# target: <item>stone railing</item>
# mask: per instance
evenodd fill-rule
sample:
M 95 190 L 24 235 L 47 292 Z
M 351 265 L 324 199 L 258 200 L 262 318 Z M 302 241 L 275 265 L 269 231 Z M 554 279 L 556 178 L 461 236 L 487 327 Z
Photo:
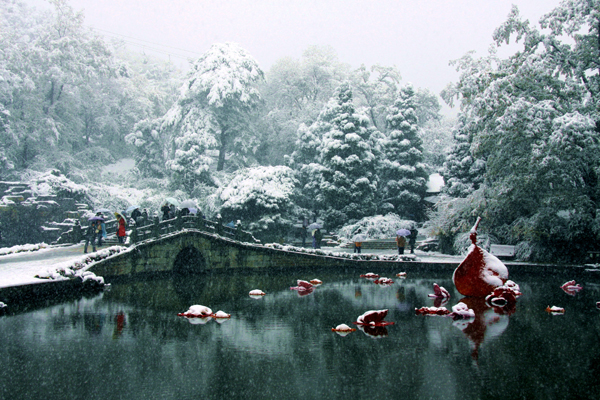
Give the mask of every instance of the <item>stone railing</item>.
M 184 216 L 180 215 L 172 219 L 160 221 L 157 216 L 151 222 L 147 220 L 139 219 L 140 224 L 131 223 L 128 227 L 129 235 L 129 244 L 134 244 L 142 241 L 159 237 L 171 233 L 180 231 L 187 228 L 215 234 L 242 242 L 256 243 L 260 242 L 249 232 L 241 230 L 239 227 L 233 228 L 222 224 L 222 218 L 215 221 L 208 220 L 203 217 L 194 215 L 190 215 Z M 78 243 L 85 239 L 85 235 L 87 227 L 82 227 L 77 223 L 73 228 L 61 235 L 57 243 Z M 116 220 L 105 222 L 107 234 L 114 234 L 117 230 L 117 224 Z

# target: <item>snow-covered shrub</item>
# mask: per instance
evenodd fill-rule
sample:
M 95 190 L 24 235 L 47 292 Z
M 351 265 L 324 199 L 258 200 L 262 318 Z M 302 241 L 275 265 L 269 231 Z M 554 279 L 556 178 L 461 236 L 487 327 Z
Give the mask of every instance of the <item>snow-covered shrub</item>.
M 353 236 L 360 232 L 362 234 L 368 239 L 382 239 L 395 237 L 397 229 L 410 229 L 416 227 L 416 222 L 411 220 L 405 220 L 401 218 L 396 214 L 391 213 L 384 216 L 382 215 L 378 215 L 370 217 L 366 217 L 353 224 L 347 225 L 341 228 L 338 232 L 339 237 L 347 240 L 351 240 Z
M 462 254 L 466 255 L 468 252 L 468 250 L 472 243 L 470 239 L 470 232 L 464 232 L 459 234 L 455 237 L 454 244 L 454 253 L 458 254 Z M 491 250 L 490 249 L 490 245 L 499 243 L 498 239 L 492 235 L 488 234 L 489 233 L 478 232 L 477 239 L 477 245 L 487 251 Z
M 241 220 L 244 230 L 250 231 L 254 234 L 260 236 L 282 235 L 292 226 L 292 222 L 287 219 L 287 215 L 292 205 L 291 197 L 296 183 L 293 172 L 289 167 L 282 166 L 264 167 L 249 168 L 237 171 L 232 180 L 225 186 L 219 189 L 217 193 L 221 202 L 221 214 L 225 222 Z
M 519 242 L 515 247 L 515 258 L 518 260 L 524 261 L 528 261 L 531 259 L 532 253 L 532 248 L 530 243 L 528 242 L 522 241 L 524 242 Z
M 67 178 L 57 170 L 51 170 L 45 173 L 32 176 L 29 184 L 32 190 L 35 195 L 54 195 L 74 198 L 78 200 L 83 200 L 87 194 L 87 189 L 85 186 L 77 184 Z

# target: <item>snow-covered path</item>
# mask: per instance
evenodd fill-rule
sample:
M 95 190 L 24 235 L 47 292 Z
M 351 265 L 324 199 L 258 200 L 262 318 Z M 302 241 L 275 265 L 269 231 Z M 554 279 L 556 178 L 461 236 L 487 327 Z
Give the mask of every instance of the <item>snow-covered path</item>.
M 65 247 L 52 247 L 35 251 L 9 254 L 0 256 L 0 288 L 47 282 L 47 279 L 34 278 L 36 274 L 49 268 L 56 269 L 62 266 L 68 266 L 85 258 L 83 251 L 83 243 Z

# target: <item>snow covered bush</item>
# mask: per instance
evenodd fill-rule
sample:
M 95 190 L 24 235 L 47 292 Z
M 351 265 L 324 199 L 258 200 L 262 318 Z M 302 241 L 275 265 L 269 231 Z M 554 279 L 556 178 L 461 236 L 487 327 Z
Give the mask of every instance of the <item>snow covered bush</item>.
M 29 184 L 33 193 L 36 195 L 56 195 L 62 197 L 66 197 L 73 198 L 79 201 L 83 200 L 86 198 L 88 190 L 85 186 L 77 184 L 67 178 L 57 170 L 51 170 L 45 173 L 35 173 L 30 179 Z
M 219 189 L 217 193 L 222 204 L 220 211 L 225 222 L 241 220 L 244 229 L 252 232 L 255 236 L 264 238 L 268 236 L 272 237 L 284 235 L 286 231 L 290 229 L 293 223 L 287 217 L 293 204 L 291 198 L 296 182 L 293 172 L 289 167 L 282 166 L 260 167 L 243 169 L 236 172 L 232 180 L 225 186 Z
M 383 239 L 395 237 L 397 229 L 408 229 L 415 228 L 417 224 L 412 220 L 406 220 L 401 218 L 396 214 L 391 213 L 386 215 L 378 215 L 370 217 L 366 217 L 353 224 L 347 225 L 341 228 L 338 232 L 338 236 L 349 241 L 359 232 L 368 239 Z

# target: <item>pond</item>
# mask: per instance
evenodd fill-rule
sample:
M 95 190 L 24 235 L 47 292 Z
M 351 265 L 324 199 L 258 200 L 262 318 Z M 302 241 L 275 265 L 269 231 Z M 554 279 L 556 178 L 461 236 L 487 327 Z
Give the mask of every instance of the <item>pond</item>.
M 113 283 L 109 291 L 89 297 L 67 299 L 0 318 L 0 399 L 315 399 L 322 398 L 391 399 L 499 399 L 600 398 L 600 314 L 595 305 L 600 298 L 600 285 L 583 281 L 584 290 L 572 296 L 559 289 L 568 276 L 510 276 L 520 285 L 523 295 L 518 299 L 515 312 L 510 315 L 481 307 L 471 323 L 444 317 L 415 315 L 415 308 L 434 305 L 429 295 L 435 282 L 448 289 L 452 296 L 446 307 L 450 308 L 462 298 L 454 289 L 450 273 L 409 273 L 406 279 L 395 278 L 395 272 L 346 270 L 338 273 L 327 269 L 296 272 L 242 271 Z M 390 309 L 385 321 L 395 322 L 374 336 L 359 330 L 343 337 L 330 329 L 342 323 L 351 325 L 364 311 Z M 231 314 L 231 319 L 204 322 L 177 316 L 196 303 Z M 324 282 L 306 297 L 290 289 L 299 279 L 320 279 Z M 384 287 L 358 276 L 366 272 L 377 272 L 394 279 L 393 285 Z M 552 315 L 544 311 L 549 304 L 566 308 L 564 315 Z M 267 295 L 256 300 L 247 294 L 252 289 L 262 289 Z

